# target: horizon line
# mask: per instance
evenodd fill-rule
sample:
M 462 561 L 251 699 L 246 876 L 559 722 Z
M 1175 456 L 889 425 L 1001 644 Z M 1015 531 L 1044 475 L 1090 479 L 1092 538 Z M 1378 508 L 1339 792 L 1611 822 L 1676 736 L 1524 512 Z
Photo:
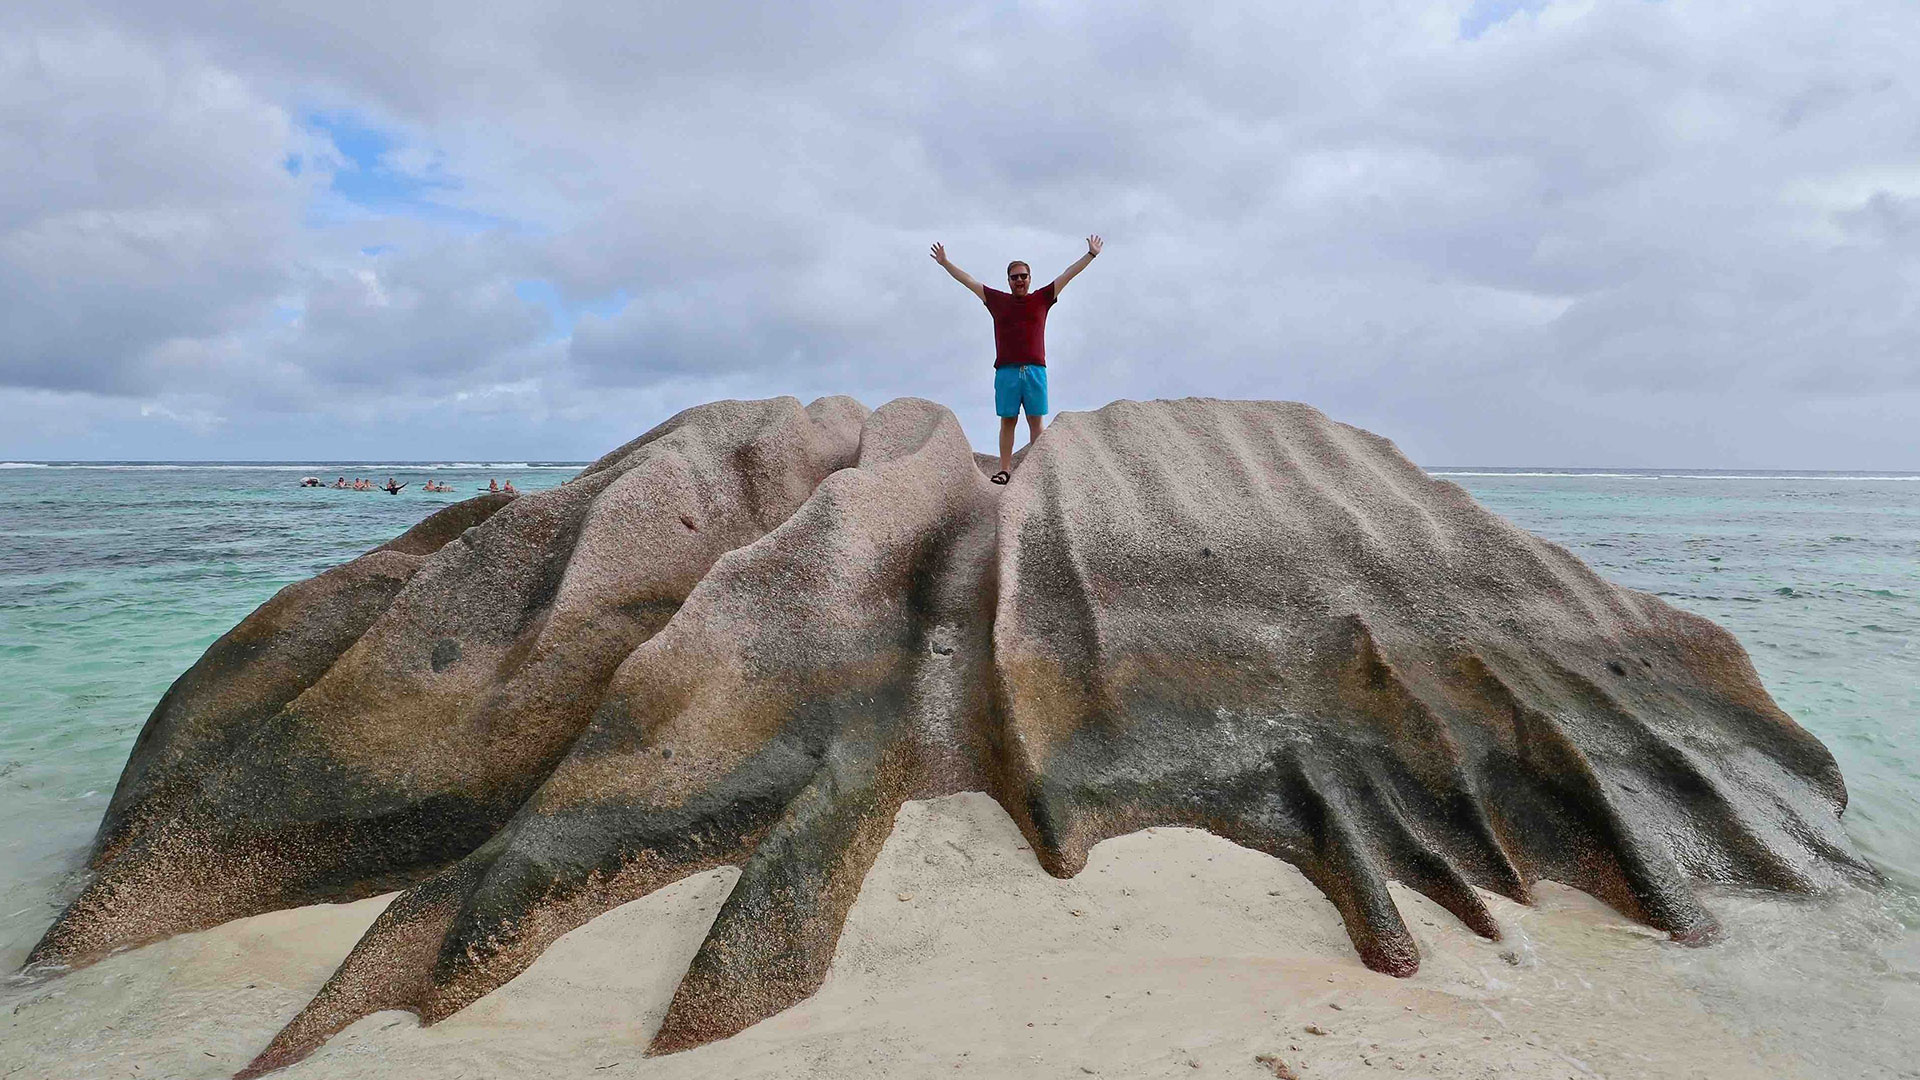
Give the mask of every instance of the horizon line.
M 0 458 L 0 469 L 26 467 L 68 468 L 163 467 L 291 468 L 314 467 L 434 467 L 443 469 L 582 468 L 599 459 L 556 459 L 476 460 L 449 457 L 413 459 L 376 458 L 349 460 L 211 458 L 201 459 L 152 459 L 68 458 L 56 459 Z M 1713 474 L 1753 476 L 1774 475 L 1920 478 L 1920 470 L 1890 468 L 1806 468 L 1790 466 L 1744 468 L 1680 465 L 1646 466 L 1610 465 L 1597 466 L 1561 465 L 1414 464 L 1431 475 L 1575 475 L 1633 477 L 1661 474 L 1678 479 L 1689 474 Z

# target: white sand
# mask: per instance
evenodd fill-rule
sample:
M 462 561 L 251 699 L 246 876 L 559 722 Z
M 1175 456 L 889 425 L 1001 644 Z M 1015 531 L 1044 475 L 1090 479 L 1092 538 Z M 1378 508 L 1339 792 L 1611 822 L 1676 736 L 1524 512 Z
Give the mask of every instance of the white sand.
M 1301 1077 L 1826 1077 L 1772 1039 L 1735 1032 L 1673 960 L 1677 948 L 1571 890 L 1545 885 L 1536 909 L 1489 897 L 1508 940 L 1485 943 L 1415 893 L 1395 890 L 1425 958 L 1418 977 L 1396 981 L 1360 966 L 1331 906 L 1290 866 L 1194 830 L 1158 829 L 1100 844 L 1077 880 L 1047 877 L 999 806 L 980 794 L 907 804 L 851 915 L 826 984 L 815 997 L 731 1039 L 661 1060 L 641 1056 L 681 974 L 732 883 L 734 870 L 703 874 L 609 913 L 561 939 L 523 976 L 437 1027 L 421 1029 L 411 1014 L 386 1012 L 364 1019 L 283 1076 L 290 1080 L 330 1078 L 1082 1077 L 1274 1076 L 1255 1056 L 1275 1053 Z M 0 1078 L 226 1077 L 246 1062 L 319 986 L 389 898 L 266 915 L 150 946 L 0 999 Z

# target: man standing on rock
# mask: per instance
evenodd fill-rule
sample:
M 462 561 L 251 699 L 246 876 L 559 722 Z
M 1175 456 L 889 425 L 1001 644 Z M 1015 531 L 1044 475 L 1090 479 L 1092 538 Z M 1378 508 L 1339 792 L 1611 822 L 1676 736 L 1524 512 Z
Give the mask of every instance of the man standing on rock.
M 992 483 L 1005 485 L 1010 479 L 1011 459 L 1017 419 L 1023 406 L 1027 414 L 1031 444 L 1040 435 L 1048 408 L 1044 340 L 1045 320 L 1060 291 L 1102 251 L 1102 239 L 1097 235 L 1087 237 L 1088 252 L 1038 292 L 1030 291 L 1030 268 L 1024 261 L 1011 262 L 1007 270 L 1009 292 L 987 288 L 948 260 L 941 243 L 934 243 L 930 254 L 942 268 L 981 299 L 993 317 L 996 349 L 995 410 L 1001 419 L 999 440 L 1000 470 L 991 477 Z

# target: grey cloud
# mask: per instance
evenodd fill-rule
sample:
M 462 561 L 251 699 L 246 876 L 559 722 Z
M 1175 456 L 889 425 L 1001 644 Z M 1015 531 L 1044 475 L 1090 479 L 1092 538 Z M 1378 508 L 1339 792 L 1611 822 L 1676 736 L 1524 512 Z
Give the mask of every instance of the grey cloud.
M 0 180 L 0 268 L 4 382 L 140 395 L 200 373 L 219 399 L 206 416 L 344 400 L 361 416 L 398 388 L 499 387 L 486 416 L 565 417 L 581 432 L 630 422 L 622 411 L 700 393 L 918 392 L 984 411 L 985 316 L 924 257 L 935 238 L 984 279 L 1014 256 L 1053 274 L 1089 231 L 1107 234 L 1110 251 L 1056 310 L 1051 338 L 1063 404 L 1182 392 L 1305 397 L 1340 414 L 1407 426 L 1409 445 L 1542 462 L 1602 452 L 1630 407 L 1664 418 L 1646 438 L 1676 454 L 1826 451 L 1849 430 L 1842 409 L 1793 410 L 1795 400 L 1855 401 L 1913 386 L 1920 96 L 1907 63 L 1920 48 L 1920 17 L 1899 0 L 1827 8 L 1626 3 L 1530 5 L 1468 43 L 1456 35 L 1470 4 L 1346 5 L 1284 11 L 1225 4 L 970 6 L 708 4 L 652 10 L 576 4 L 492 14 L 404 0 L 374 8 L 109 2 L 57 7 L 31 0 L 0 21 L 0 51 L 94 24 L 163 83 L 203 88 L 169 100 L 128 77 L 66 114 L 56 95 L 1 108 L 0 139 L 42 146 L 43 176 Z M 317 181 L 278 168 L 301 133 L 287 116 L 307 106 L 351 109 L 398 132 L 459 182 L 448 201 L 516 226 L 469 233 L 377 218 L 320 229 L 306 219 Z M 547 280 L 569 304 L 626 305 L 578 318 L 570 341 L 548 341 L 545 314 L 513 294 L 519 279 Z M 1659 401 L 1719 402 L 1734 432 L 1710 438 Z M 16 82 L 29 89 L 85 66 L 56 56 Z M 1862 431 L 1862 454 L 1897 444 Z
M 283 111 L 253 95 L 231 75 L 110 30 L 15 34 L 0 49 L 0 122 L 9 169 L 0 170 L 0 378 L 10 385 L 132 393 L 151 386 L 150 351 L 170 340 L 218 333 L 257 316 L 284 284 L 303 198 L 303 184 L 280 167 L 291 138 Z
M 1915 248 L 1914 240 L 1920 239 L 1920 197 L 1895 195 L 1884 190 L 1877 190 L 1857 208 L 1840 211 L 1834 215 L 1834 223 L 1851 236 L 1870 244 L 1882 244 Z
M 294 362 L 320 384 L 402 385 L 411 380 L 510 378 L 525 374 L 502 364 L 549 332 L 550 320 L 546 312 L 517 295 L 513 280 L 483 257 L 475 259 L 467 244 L 440 244 L 424 251 L 377 256 L 314 273 L 303 285 L 304 306 L 281 340 L 270 342 L 271 356 Z

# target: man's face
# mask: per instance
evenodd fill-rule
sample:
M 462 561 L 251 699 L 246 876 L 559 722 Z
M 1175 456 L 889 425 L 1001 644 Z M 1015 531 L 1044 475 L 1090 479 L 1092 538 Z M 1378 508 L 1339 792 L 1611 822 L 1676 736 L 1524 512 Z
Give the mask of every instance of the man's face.
M 1030 283 L 1030 268 L 1023 266 L 1015 266 L 1008 272 L 1008 277 L 1011 295 L 1022 296 L 1028 294 Z

